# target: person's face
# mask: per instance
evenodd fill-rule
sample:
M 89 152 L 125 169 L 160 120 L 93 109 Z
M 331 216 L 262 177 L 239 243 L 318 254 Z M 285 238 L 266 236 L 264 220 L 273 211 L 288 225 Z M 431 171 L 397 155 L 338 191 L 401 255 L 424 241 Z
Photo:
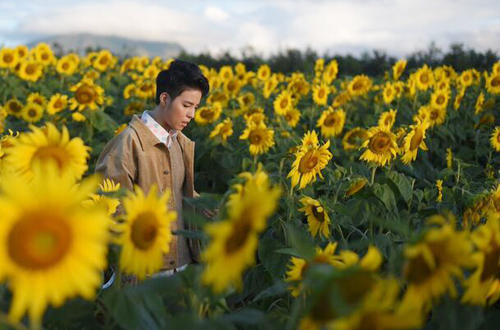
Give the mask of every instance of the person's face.
M 196 89 L 186 89 L 172 101 L 168 93 L 162 93 L 160 96 L 160 103 L 163 109 L 162 113 L 163 119 L 169 127 L 180 131 L 187 126 L 190 121 L 194 118 L 195 111 L 199 106 L 202 96 L 201 90 Z

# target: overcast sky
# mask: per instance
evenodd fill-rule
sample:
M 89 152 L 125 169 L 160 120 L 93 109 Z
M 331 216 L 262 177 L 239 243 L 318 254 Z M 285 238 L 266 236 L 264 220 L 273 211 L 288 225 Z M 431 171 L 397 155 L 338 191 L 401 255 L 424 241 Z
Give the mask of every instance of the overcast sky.
M 177 42 L 190 52 L 210 51 L 215 54 L 227 49 L 237 55 L 244 46 L 252 46 L 262 54 L 267 55 L 289 48 L 313 48 L 321 54 L 327 51 L 333 54 L 351 53 L 357 55 L 366 50 L 383 50 L 392 55 L 401 57 L 418 50 L 426 49 L 432 40 L 445 51 L 452 42 L 460 42 L 479 51 L 490 49 L 500 52 L 500 0 L 319 0 L 192 0 L 188 1 L 152 0 L 147 1 L 131 0 L 66 1 L 56 0 L 0 0 L 0 44 L 11 46 L 48 35 L 86 32 L 104 35 L 114 35 L 141 40 Z

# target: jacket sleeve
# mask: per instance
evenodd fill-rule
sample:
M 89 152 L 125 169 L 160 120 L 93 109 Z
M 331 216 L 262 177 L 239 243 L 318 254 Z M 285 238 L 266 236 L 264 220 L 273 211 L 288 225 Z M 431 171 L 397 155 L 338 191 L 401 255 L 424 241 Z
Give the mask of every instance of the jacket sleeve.
M 116 183 L 120 183 L 121 186 L 129 190 L 133 190 L 133 186 L 135 181 L 136 174 L 135 173 L 135 164 L 130 160 L 121 156 L 113 154 L 108 154 L 103 157 L 99 159 L 99 161 L 96 166 L 96 172 L 102 173 L 103 177 L 113 180 Z

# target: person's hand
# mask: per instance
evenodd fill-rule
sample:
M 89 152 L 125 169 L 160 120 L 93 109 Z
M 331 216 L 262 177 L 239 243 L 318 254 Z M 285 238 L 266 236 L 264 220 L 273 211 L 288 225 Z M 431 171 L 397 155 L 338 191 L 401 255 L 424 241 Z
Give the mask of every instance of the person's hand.
M 212 210 L 214 211 L 207 209 L 203 209 L 203 211 L 202 211 L 205 216 L 210 219 L 216 216 L 217 215 L 219 210 L 218 209 Z

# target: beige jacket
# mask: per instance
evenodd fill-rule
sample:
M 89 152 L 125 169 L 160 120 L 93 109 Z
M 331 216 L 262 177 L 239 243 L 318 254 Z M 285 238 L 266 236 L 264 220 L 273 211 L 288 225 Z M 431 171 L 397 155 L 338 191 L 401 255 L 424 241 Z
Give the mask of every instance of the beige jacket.
M 102 151 L 97 161 L 95 171 L 103 174 L 105 178 L 109 178 L 120 183 L 122 187 L 132 190 L 135 183 L 147 193 L 153 184 L 157 184 L 160 192 L 171 190 L 171 183 L 169 157 L 167 157 L 167 147 L 159 141 L 138 116 L 134 115 L 127 128 L 121 133 L 108 142 Z M 182 151 L 185 168 L 185 178 L 183 186 L 183 196 L 190 198 L 200 196 L 194 189 L 194 158 L 195 142 L 186 137 L 183 133 L 179 131 L 177 138 Z M 198 262 L 200 258 L 200 241 L 189 239 L 188 244 L 192 259 Z M 164 260 L 177 268 L 176 259 L 177 251 L 171 251 Z M 195 230 L 193 226 L 186 222 L 186 229 Z M 169 208 L 174 210 L 171 197 L 169 203 Z

